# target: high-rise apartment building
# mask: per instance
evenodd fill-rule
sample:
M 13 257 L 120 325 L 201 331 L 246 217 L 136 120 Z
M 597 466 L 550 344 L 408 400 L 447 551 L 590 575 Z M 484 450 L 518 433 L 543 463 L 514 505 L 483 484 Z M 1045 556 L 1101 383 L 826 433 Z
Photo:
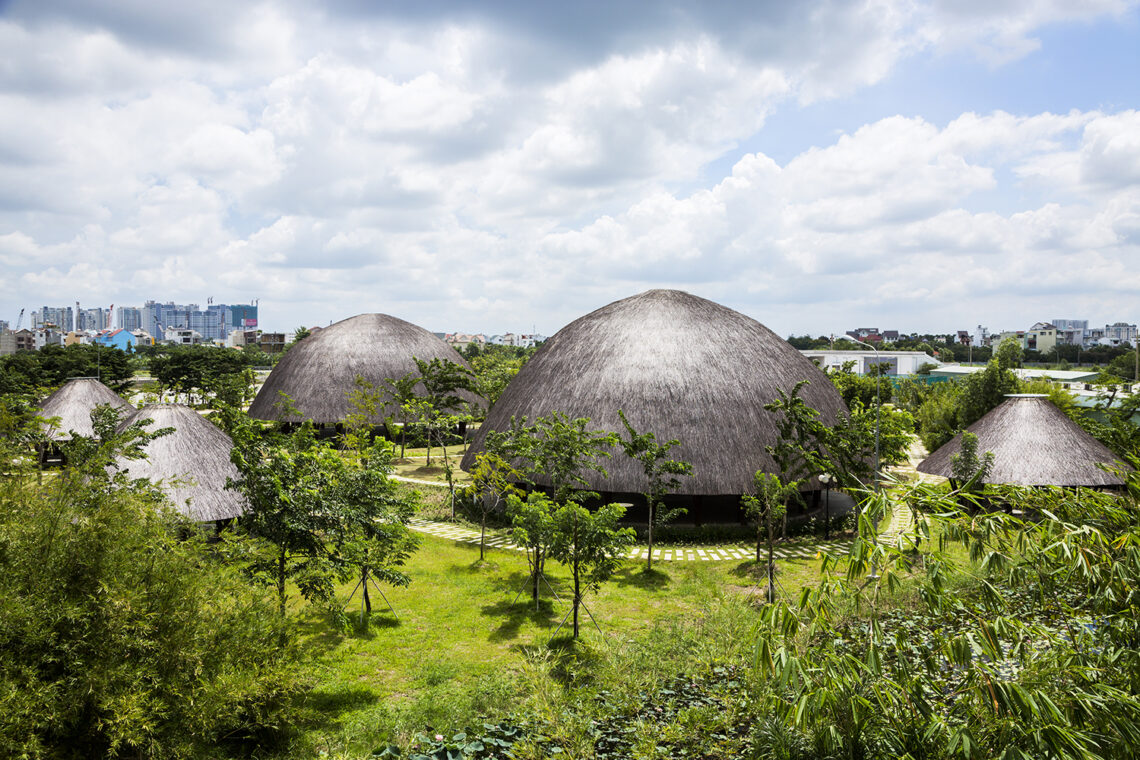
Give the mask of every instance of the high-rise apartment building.
M 69 332 L 75 329 L 73 311 L 72 307 L 52 307 L 44 306 L 38 310 L 34 310 L 31 315 L 33 328 L 53 327 L 62 332 Z
M 77 330 L 90 330 L 101 331 L 109 328 L 111 320 L 111 313 L 109 309 L 105 309 L 101 307 L 87 309 L 81 309 L 78 314 Z
M 132 332 L 136 330 L 143 329 L 143 309 L 136 307 L 119 307 L 117 318 L 117 327 Z

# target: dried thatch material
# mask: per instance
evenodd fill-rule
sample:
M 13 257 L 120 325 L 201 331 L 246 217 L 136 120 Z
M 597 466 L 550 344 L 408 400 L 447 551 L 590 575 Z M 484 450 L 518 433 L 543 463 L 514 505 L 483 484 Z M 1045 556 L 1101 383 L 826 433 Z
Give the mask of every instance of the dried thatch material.
M 978 457 L 989 451 L 993 453 L 993 463 L 983 482 L 1024 486 L 1082 486 L 1097 487 L 1122 485 L 1122 479 L 1097 467 L 1101 463 L 1111 464 L 1118 459 L 1115 455 L 1071 420 L 1045 396 L 1037 394 L 1014 394 L 966 429 L 978 437 Z M 952 457 L 960 452 L 962 434 L 960 433 L 918 465 L 917 471 L 952 478 Z
M 489 413 L 461 466 L 470 470 L 488 432 L 508 428 L 512 416 L 533 419 L 556 411 L 593 420 L 591 427 L 625 434 L 617 412 L 621 408 L 637 432 L 653 432 L 659 441 L 681 440 L 670 456 L 693 463 L 694 476 L 681 479 L 680 495 L 738 495 L 752 488 L 755 471 L 777 472 L 777 467 L 764 448 L 777 442 L 776 415 L 762 408 L 802 380 L 811 381 L 800 394 L 829 423 L 847 408 L 837 390 L 816 366 L 769 329 L 745 315 L 702 298 L 675 290 L 653 290 L 613 303 L 576 320 L 549 339 L 515 377 Z M 586 476 L 593 490 L 626 493 L 641 492 L 647 483 L 640 464 L 617 449 L 604 463 L 610 477 L 590 472 Z
M 348 396 L 356 389 L 355 380 L 359 374 L 383 393 L 386 379 L 398 379 L 417 370 L 414 359 L 429 360 L 437 358 L 468 366 L 463 358 L 450 346 L 426 330 L 403 320 L 385 314 L 365 314 L 346 319 L 315 332 L 291 348 L 273 369 L 250 407 L 249 414 L 256 419 L 298 422 L 308 419 L 316 423 L 338 423 L 354 411 Z M 400 415 L 394 405 L 385 404 L 371 420 L 373 424 L 382 424 L 386 417 Z M 287 415 L 279 406 L 282 393 L 289 395 L 299 415 Z M 477 402 L 477 396 L 464 392 L 460 396 L 473 403 Z
M 92 411 L 99 405 L 109 405 L 120 411 L 120 417 L 125 417 L 134 412 L 135 408 L 125 400 L 95 378 L 75 378 L 68 381 L 48 397 L 40 407 L 40 417 L 59 417 L 59 423 L 53 427 L 44 426 L 45 430 L 53 440 L 62 441 L 71 439 L 73 433 L 84 436 L 93 436 L 94 432 L 90 416 Z
M 140 420 L 152 420 L 144 427 L 149 431 L 170 427 L 174 432 L 151 441 L 146 448 L 147 458 L 138 460 L 120 459 L 117 465 L 132 478 L 147 478 L 160 484 L 175 508 L 192 520 L 201 522 L 236 518 L 245 511 L 245 499 L 238 491 L 225 489 L 227 478 L 237 479 L 240 473 L 229 458 L 233 444 L 228 435 L 192 409 L 181 404 L 153 404 L 140 409 L 121 423 L 120 430 Z

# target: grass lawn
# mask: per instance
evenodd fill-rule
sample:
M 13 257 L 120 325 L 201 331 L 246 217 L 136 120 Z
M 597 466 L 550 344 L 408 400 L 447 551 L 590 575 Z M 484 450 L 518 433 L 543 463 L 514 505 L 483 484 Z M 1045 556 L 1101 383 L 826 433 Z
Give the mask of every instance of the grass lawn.
M 447 481 L 440 447 L 434 447 L 431 451 L 431 465 L 427 464 L 426 448 L 407 448 L 404 457 L 395 460 L 394 474 L 401 477 L 433 482 L 446 485 Z M 466 485 L 471 481 L 469 475 L 458 467 L 465 450 L 462 444 L 447 446 L 447 455 L 453 467 L 452 477 L 455 484 Z
M 371 627 L 337 631 L 326 616 L 313 612 L 305 618 L 304 646 L 314 658 L 311 667 L 316 686 L 309 700 L 304 748 L 354 757 L 388 741 L 404 744 L 418 732 L 432 729 L 444 733 L 513 714 L 544 714 L 575 698 L 569 684 L 633 690 L 709 663 L 742 658 L 751 649 L 750 633 L 761 575 L 750 562 L 660 562 L 651 574 L 632 562 L 586 602 L 604 632 L 600 634 L 583 614 L 582 642 L 569 647 L 566 627 L 552 644 L 553 633 L 569 608 L 568 574 L 561 565 L 548 564 L 549 581 L 563 601 L 553 603 L 547 587 L 537 609 L 526 593 L 514 600 L 527 581 L 526 558 L 520 553 L 491 550 L 485 563 L 478 562 L 478 547 L 426 536 L 407 568 L 414 581 L 407 589 L 384 589 L 396 612 L 395 616 L 375 594 Z M 789 597 L 818 576 L 818 559 L 780 562 L 782 590 Z M 358 616 L 360 596 L 346 609 Z M 340 588 L 340 598 L 346 600 L 354 584 Z

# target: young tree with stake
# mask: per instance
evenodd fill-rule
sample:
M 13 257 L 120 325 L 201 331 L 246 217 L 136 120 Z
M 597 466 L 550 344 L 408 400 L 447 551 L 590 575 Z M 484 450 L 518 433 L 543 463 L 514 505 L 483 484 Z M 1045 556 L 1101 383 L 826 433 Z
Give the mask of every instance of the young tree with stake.
M 775 600 L 775 571 L 774 554 L 775 522 L 782 519 L 786 514 L 788 501 L 799 498 L 799 481 L 783 482 L 780 476 L 759 471 L 754 474 L 754 494 L 745 494 L 743 498 L 747 514 L 755 518 L 757 526 L 756 563 L 761 563 L 761 550 L 762 536 L 766 531 L 767 539 L 767 586 L 766 597 L 769 604 Z
M 597 591 L 602 583 L 612 576 L 621 563 L 624 552 L 634 543 L 636 537 L 633 528 L 617 528 L 618 523 L 626 509 L 618 504 L 606 505 L 593 512 L 574 502 L 568 502 L 553 513 L 550 555 L 570 568 L 573 585 L 572 614 L 573 618 L 573 639 L 579 638 L 579 613 L 584 593 Z
M 679 475 L 691 476 L 693 469 L 690 462 L 668 459 L 669 450 L 680 444 L 680 440 L 672 439 L 663 444 L 658 443 L 653 432 L 637 433 L 628 420 L 620 408 L 618 413 L 629 438 L 620 442 L 627 456 L 637 460 L 642 464 L 647 483 L 644 494 L 647 505 L 647 537 L 648 541 L 647 570 L 652 570 L 654 524 L 661 525 L 685 513 L 685 509 L 674 509 L 658 513 L 657 508 L 666 493 L 680 487 Z

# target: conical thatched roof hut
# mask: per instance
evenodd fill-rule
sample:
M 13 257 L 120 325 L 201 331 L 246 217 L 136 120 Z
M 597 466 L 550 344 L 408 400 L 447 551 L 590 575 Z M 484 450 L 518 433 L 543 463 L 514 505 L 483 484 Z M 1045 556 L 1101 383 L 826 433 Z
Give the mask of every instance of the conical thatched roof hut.
M 233 444 L 229 436 L 212 423 L 190 408 L 179 404 L 153 404 L 140 409 L 121 423 L 120 430 L 141 420 L 152 420 L 145 428 L 152 432 L 162 428 L 174 428 L 174 432 L 151 441 L 146 448 L 147 459 L 120 459 L 118 465 L 131 477 L 163 481 L 163 489 L 177 509 L 191 519 L 200 522 L 230 519 L 240 516 L 245 510 L 244 498 L 238 491 L 226 489 L 227 478 L 237 479 L 240 473 L 229 458 Z
M 755 471 L 779 471 L 765 447 L 777 442 L 776 415 L 762 408 L 782 391 L 790 392 L 801 379 L 809 381 L 800 396 L 829 423 L 846 408 L 840 394 L 817 367 L 764 325 L 738 312 L 702 298 L 674 290 L 653 290 L 612 303 L 576 320 L 548 340 L 514 378 L 489 413 L 461 466 L 470 469 L 488 431 L 508 429 L 512 416 L 533 419 L 556 411 L 592 419 L 592 427 L 625 434 L 617 412 L 622 409 L 637 432 L 652 432 L 659 441 L 680 440 L 670 456 L 693 463 L 694 476 L 682 478 L 677 495 L 736 496 L 752 489 Z M 640 493 L 647 483 L 641 465 L 618 450 L 603 463 L 610 477 L 586 473 L 591 489 L 613 493 Z
M 978 455 L 993 452 L 993 462 L 983 483 L 1026 486 L 1077 486 L 1100 487 L 1122 485 L 1122 479 L 1100 468 L 1101 463 L 1110 464 L 1118 460 L 1115 455 L 1071 420 L 1045 396 L 1037 394 L 1012 395 L 968 428 L 978 439 Z M 960 433 L 918 465 L 917 471 L 949 478 L 953 476 L 952 457 L 960 452 L 962 434 Z
M 59 417 L 58 424 L 45 428 L 53 440 L 69 440 L 73 433 L 85 436 L 93 436 L 94 432 L 90 416 L 92 411 L 99 405 L 109 405 L 120 411 L 120 417 L 126 417 L 135 411 L 134 407 L 97 379 L 88 377 L 71 379 L 49 396 L 40 407 L 40 417 Z
M 270 374 L 250 407 L 249 414 L 256 419 L 299 422 L 307 419 L 319 424 L 338 423 L 354 411 L 349 396 L 356 388 L 355 379 L 360 375 L 382 393 L 387 379 L 398 379 L 417 370 L 414 359 L 430 360 L 438 358 L 467 366 L 465 360 L 447 343 L 422 328 L 392 316 L 381 314 L 365 314 L 349 318 L 315 332 L 291 348 L 281 359 Z M 373 424 L 381 425 L 386 417 L 398 415 L 398 410 L 385 404 L 371 420 Z M 290 397 L 298 415 L 286 414 L 279 405 L 283 393 Z M 478 402 L 475 395 L 461 392 L 467 401 Z

